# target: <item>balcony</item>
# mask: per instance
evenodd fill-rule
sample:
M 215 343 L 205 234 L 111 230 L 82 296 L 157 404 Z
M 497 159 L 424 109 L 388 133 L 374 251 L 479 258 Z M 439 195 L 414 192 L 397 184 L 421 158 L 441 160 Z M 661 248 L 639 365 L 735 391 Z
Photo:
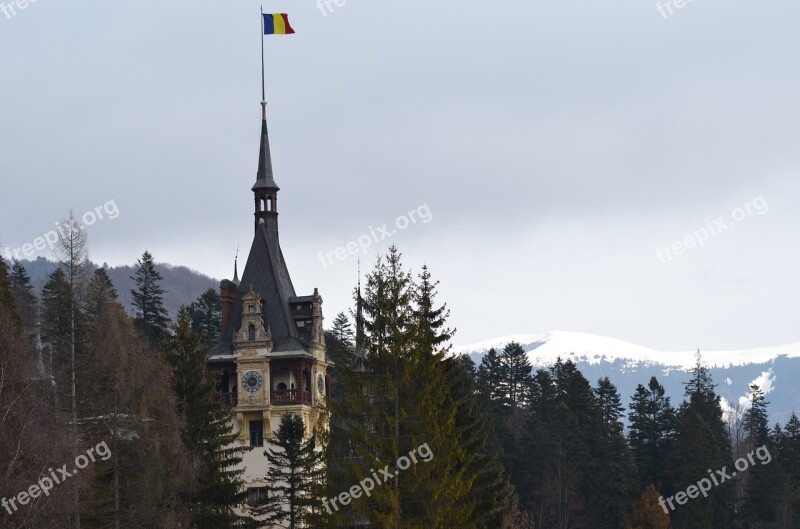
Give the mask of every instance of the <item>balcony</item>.
M 293 390 L 275 390 L 271 392 L 271 404 L 276 405 L 302 404 L 311 405 L 311 394 L 309 391 Z
M 224 406 L 231 408 L 237 406 L 237 393 L 218 393 L 217 396 L 220 403 Z

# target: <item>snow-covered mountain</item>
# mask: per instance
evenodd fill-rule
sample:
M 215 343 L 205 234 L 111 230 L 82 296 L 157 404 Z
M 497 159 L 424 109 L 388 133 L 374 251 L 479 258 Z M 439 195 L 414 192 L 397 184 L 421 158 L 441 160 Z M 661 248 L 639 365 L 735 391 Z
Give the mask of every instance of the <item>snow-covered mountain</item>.
M 594 383 L 603 376 L 609 376 L 619 389 L 624 398 L 630 398 L 637 384 L 646 384 L 652 376 L 657 376 L 676 404 L 683 399 L 683 383 L 688 378 L 686 373 L 695 363 L 696 351 L 663 352 L 614 338 L 576 332 L 553 331 L 538 334 L 525 334 L 505 336 L 478 343 L 454 347 L 454 353 L 468 353 L 477 363 L 490 348 L 500 350 L 511 341 L 519 342 L 527 352 L 532 363 L 538 368 L 551 366 L 558 357 L 572 359 L 588 379 Z M 768 395 L 771 420 L 783 423 L 792 411 L 800 412 L 800 342 L 785 345 L 734 351 L 701 351 L 703 361 L 709 366 L 729 414 L 736 403 L 745 404 L 750 384 L 757 383 Z

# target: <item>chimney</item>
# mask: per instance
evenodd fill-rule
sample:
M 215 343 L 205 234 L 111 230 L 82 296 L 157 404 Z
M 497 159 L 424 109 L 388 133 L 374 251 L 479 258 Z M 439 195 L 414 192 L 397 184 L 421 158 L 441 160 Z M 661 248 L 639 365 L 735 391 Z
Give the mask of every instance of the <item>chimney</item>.
M 221 281 L 220 286 L 221 310 L 221 333 L 224 337 L 228 326 L 230 315 L 234 305 L 236 298 L 237 287 L 235 283 L 226 279 Z

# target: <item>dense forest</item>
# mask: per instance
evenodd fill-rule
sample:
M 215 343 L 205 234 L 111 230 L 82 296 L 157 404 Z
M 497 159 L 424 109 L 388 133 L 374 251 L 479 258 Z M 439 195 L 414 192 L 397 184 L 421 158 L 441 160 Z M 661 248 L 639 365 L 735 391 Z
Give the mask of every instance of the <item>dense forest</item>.
M 38 295 L 22 262 L 0 263 L 0 527 L 142 528 L 331 527 L 510 529 L 784 529 L 800 527 L 800 421 L 794 414 L 784 425 L 770 424 L 763 390 L 753 385 L 747 411 L 725 423 L 715 385 L 699 354 L 695 368 L 686 375 L 684 400 L 673 403 L 655 377 L 642 382 L 631 396 L 621 396 L 608 378 L 589 382 L 570 360 L 536 370 L 518 343 L 488 353 L 478 365 L 449 351 L 448 307 L 437 300 L 437 283 L 426 266 L 415 273 L 406 269 L 396 247 L 377 259 L 364 284 L 354 288 L 352 314 L 337 314 L 324 336 L 333 367 L 327 426 L 308 439 L 294 414 L 286 413 L 276 435 L 260 451 L 272 464 L 266 498 L 248 498 L 242 488 L 239 467 L 244 449 L 232 444 L 229 410 L 221 405 L 205 367 L 209 348 L 219 338 L 220 298 L 212 288 L 178 309 L 174 319 L 165 307 L 163 279 L 147 251 L 131 271 L 130 298 L 135 313 L 129 316 L 106 269 L 87 265 L 85 237 L 73 231 L 60 241 L 59 261 Z

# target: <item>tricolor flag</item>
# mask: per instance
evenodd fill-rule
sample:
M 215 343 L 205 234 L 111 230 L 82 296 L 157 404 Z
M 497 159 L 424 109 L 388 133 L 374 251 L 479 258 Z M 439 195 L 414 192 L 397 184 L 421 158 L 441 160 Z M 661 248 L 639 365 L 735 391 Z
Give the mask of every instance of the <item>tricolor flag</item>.
M 264 35 L 277 34 L 291 34 L 295 33 L 288 20 L 288 15 L 285 13 L 281 13 L 277 14 L 263 14 Z

